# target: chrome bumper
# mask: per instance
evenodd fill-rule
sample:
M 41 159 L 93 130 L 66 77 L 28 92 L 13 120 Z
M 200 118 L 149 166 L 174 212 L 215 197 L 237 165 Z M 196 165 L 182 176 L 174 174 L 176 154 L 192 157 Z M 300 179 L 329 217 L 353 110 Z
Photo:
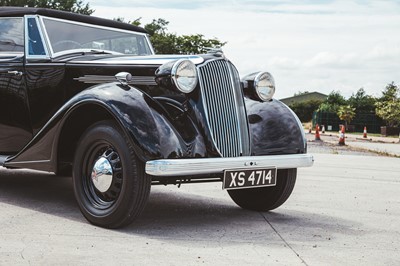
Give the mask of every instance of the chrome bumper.
M 204 158 L 182 159 L 166 159 L 154 160 L 146 162 L 146 167 L 145 169 L 147 174 L 155 176 L 187 176 L 203 174 L 208 174 L 223 173 L 224 170 L 237 168 L 240 169 L 263 168 L 277 167 L 279 169 L 283 169 L 303 167 L 308 167 L 313 165 L 314 160 L 312 155 L 306 154 L 293 154 L 289 155 L 279 155 L 257 156 L 222 158 Z

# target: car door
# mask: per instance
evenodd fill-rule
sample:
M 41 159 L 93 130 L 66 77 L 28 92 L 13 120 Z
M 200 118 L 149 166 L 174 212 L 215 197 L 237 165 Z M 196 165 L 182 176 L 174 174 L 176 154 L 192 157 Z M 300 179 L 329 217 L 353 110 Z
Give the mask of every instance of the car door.
M 23 146 L 27 144 L 32 137 L 32 129 L 30 119 L 27 92 L 25 84 L 24 65 L 24 26 L 23 18 L 6 18 L 2 17 L 0 20 L 0 108 L 0 154 L 12 154 L 18 152 Z

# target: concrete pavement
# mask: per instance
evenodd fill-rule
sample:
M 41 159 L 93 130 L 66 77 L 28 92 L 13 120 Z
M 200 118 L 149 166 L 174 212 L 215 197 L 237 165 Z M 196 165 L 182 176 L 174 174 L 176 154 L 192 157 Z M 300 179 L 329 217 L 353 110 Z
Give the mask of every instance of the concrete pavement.
M 70 179 L 32 171 L 10 171 L 0 168 L 0 265 L 204 265 L 400 265 L 400 159 L 396 158 L 326 154 L 315 154 L 315 166 L 299 170 L 297 184 L 291 197 L 281 208 L 269 213 L 249 212 L 236 207 L 218 183 L 189 185 L 184 185 L 179 189 L 173 186 L 163 187 L 153 187 L 149 203 L 142 217 L 129 227 L 119 230 L 108 230 L 89 225 L 81 215 L 75 203 Z
M 365 139 L 362 134 L 345 134 L 346 138 L 345 140 L 345 144 L 351 147 L 357 148 L 384 154 L 400 157 L 400 139 L 391 137 L 383 137 L 369 136 Z M 325 133 L 320 133 L 321 139 L 323 141 L 329 143 L 333 145 L 338 145 L 339 134 L 334 132 L 327 132 Z M 308 141 L 311 141 L 315 139 L 314 134 L 306 133 Z
M 353 141 L 349 140 L 348 142 L 347 140 L 347 144 L 353 147 L 376 151 L 377 152 L 394 156 L 400 156 L 400 144 L 386 143 L 373 142 L 363 141 Z

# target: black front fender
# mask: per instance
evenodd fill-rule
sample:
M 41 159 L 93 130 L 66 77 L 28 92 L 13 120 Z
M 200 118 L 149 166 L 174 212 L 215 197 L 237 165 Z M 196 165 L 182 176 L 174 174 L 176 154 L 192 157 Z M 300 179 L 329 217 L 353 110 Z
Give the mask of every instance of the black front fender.
M 274 100 L 267 102 L 260 102 L 246 98 L 245 102 L 247 111 L 252 147 L 252 155 L 289 154 L 306 153 L 306 142 L 303 129 L 299 120 L 292 110 L 284 104 L 278 100 Z
M 55 172 L 57 169 L 57 163 L 58 145 L 60 140 L 60 136 L 65 129 L 66 125 L 74 127 L 74 123 L 73 119 L 79 120 L 79 116 L 75 115 L 86 106 L 95 106 L 99 107 L 107 113 L 119 123 L 126 134 L 132 141 L 136 153 L 141 161 L 145 161 L 153 159 L 172 158 L 181 157 L 184 152 L 184 143 L 165 117 L 156 102 L 136 88 L 129 86 L 125 86 L 115 83 L 109 83 L 91 87 L 79 93 L 72 98 L 61 108 L 57 112 L 29 143 L 15 156 L 7 160 L 4 166 L 11 167 L 26 167 L 34 169 Z M 90 107 L 84 110 L 90 112 Z M 95 117 L 92 121 L 96 121 Z
M 181 139 L 175 132 L 172 127 L 163 114 L 162 108 L 149 96 L 143 93 L 139 90 L 130 86 L 123 86 L 115 83 L 97 86 L 83 92 L 79 97 L 79 104 L 70 109 L 69 113 L 73 113 L 74 109 L 87 102 L 95 102 L 101 105 L 111 113 L 114 118 L 118 121 L 123 129 L 133 142 L 136 153 L 143 162 L 151 159 L 170 158 L 181 157 L 183 153 L 182 145 L 184 145 Z

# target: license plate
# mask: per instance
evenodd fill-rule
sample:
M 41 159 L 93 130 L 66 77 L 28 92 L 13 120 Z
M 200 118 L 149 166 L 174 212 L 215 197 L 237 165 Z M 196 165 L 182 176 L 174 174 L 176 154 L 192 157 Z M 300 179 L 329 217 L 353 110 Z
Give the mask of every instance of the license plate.
M 266 169 L 264 168 L 262 169 L 243 169 L 225 170 L 224 172 L 223 189 L 228 189 L 226 190 L 235 189 L 251 188 L 258 187 L 275 186 L 276 184 L 277 168 L 270 168 Z

